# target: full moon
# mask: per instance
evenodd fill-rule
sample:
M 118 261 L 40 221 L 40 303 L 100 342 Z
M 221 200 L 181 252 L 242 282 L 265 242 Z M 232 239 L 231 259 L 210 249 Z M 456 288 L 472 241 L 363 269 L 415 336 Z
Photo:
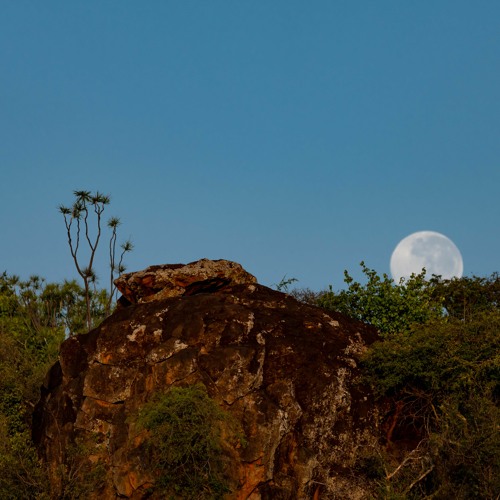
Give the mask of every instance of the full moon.
M 427 278 L 431 277 L 433 274 L 440 275 L 444 279 L 450 279 L 454 277 L 460 278 L 463 273 L 463 260 L 460 252 L 456 245 L 448 238 L 442 234 L 432 231 L 421 231 L 412 234 L 401 240 L 394 250 L 390 260 L 390 267 L 392 276 L 395 282 L 399 283 L 402 278 L 409 278 L 412 273 L 418 274 L 425 268 Z

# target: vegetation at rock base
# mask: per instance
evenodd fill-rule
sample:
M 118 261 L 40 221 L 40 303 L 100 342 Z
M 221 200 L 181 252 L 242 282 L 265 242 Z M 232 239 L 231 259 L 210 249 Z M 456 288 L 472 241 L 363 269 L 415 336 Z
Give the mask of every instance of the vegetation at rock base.
M 298 297 L 374 325 L 381 332 L 381 339 L 369 349 L 363 360 L 364 377 L 387 410 L 382 423 L 384 431 L 379 448 L 365 450 L 358 464 L 359 472 L 376 479 L 380 487 L 373 497 L 389 499 L 423 498 L 448 499 L 498 499 L 500 494 L 500 279 L 497 273 L 488 278 L 478 277 L 444 280 L 437 276 L 426 282 L 422 273 L 396 285 L 386 274 L 381 277 L 361 263 L 367 281 L 364 285 L 354 281 L 346 271 L 345 278 L 348 288 L 336 294 L 331 290 L 315 295 L 309 291 L 295 292 Z
M 454 498 L 458 499 L 481 498 L 496 498 L 500 491 L 500 412 L 498 397 L 500 393 L 500 313 L 494 312 L 467 322 L 455 320 L 428 323 L 414 328 L 409 332 L 394 335 L 374 345 L 365 358 L 364 365 L 367 380 L 380 397 L 384 397 L 391 403 L 386 414 L 384 445 L 386 450 L 396 450 L 409 445 L 408 452 L 398 460 L 386 453 L 386 471 L 381 478 L 385 490 L 405 494 L 410 498 Z
M 227 454 L 227 445 L 239 446 L 243 442 L 238 424 L 229 414 L 225 412 L 208 395 L 204 386 L 172 387 L 167 393 L 159 395 L 149 403 L 143 407 L 138 417 L 138 423 L 150 433 L 146 446 L 149 450 L 151 465 L 157 469 L 158 475 L 156 488 L 165 495 L 171 495 L 175 498 L 193 499 L 220 499 L 231 490 L 231 479 L 228 473 L 229 458 Z
M 75 282 L 49 283 L 35 275 L 25 281 L 4 272 L 0 277 L 0 499 L 34 498 L 43 499 L 51 497 L 45 467 L 39 460 L 31 440 L 31 413 L 40 395 L 40 388 L 47 372 L 57 359 L 60 344 L 70 332 L 79 333 L 86 332 L 86 302 L 83 289 Z M 105 314 L 105 292 L 92 295 L 91 306 L 95 318 L 103 318 Z M 61 498 L 71 498 L 67 494 Z
M 45 498 L 47 494 L 45 471 L 31 442 L 30 430 L 32 410 L 39 396 L 40 386 L 48 369 L 57 358 L 60 343 L 64 338 L 65 327 L 60 317 L 64 299 L 56 305 L 53 300 L 55 291 L 54 287 L 45 286 L 43 280 L 34 276 L 24 283 L 16 277 L 3 273 L 0 277 L 0 498 L 10 499 L 27 498 Z M 50 299 L 44 294 L 49 289 Z
M 0 498 L 7 500 L 29 499 L 48 500 L 50 496 L 47 473 L 44 465 L 39 459 L 32 443 L 29 429 L 13 432 L 8 429 L 9 425 L 3 415 L 0 420 Z
M 74 443 L 65 450 L 66 456 L 65 464 L 59 468 L 59 476 L 60 482 L 56 487 L 52 487 L 51 498 L 70 500 L 84 499 L 97 492 L 104 486 L 106 472 L 104 465 L 101 461 L 91 462 L 88 456 L 92 454 L 95 443 L 88 443 L 84 444 L 77 438 Z
M 80 498 L 82 493 L 95 486 L 97 480 L 95 474 L 99 468 L 94 466 L 92 471 L 86 471 L 84 466 L 74 478 L 70 467 L 61 472 L 62 479 L 60 492 L 50 491 L 45 465 L 39 459 L 31 440 L 31 425 L 32 411 L 40 395 L 40 388 L 47 372 L 57 359 L 60 344 L 67 336 L 88 332 L 89 328 L 96 325 L 111 312 L 115 294 L 113 282 L 115 273 L 124 271 L 123 256 L 133 248 L 129 240 L 121 245 L 121 253 L 117 254 L 117 229 L 121 221 L 115 217 L 110 218 L 107 224 L 111 232 L 109 243 L 110 286 L 109 292 L 97 287 L 97 276 L 92 266 L 102 232 L 101 220 L 105 205 L 109 204 L 109 197 L 97 193 L 93 195 L 87 191 L 75 191 L 75 201 L 71 208 L 58 207 L 64 217 L 70 250 L 78 272 L 85 282 L 83 288 L 74 280 L 61 283 L 46 283 L 44 279 L 35 275 L 24 281 L 17 276 L 4 273 L 0 275 L 0 499 L 37 498 Z M 89 250 L 89 263 L 86 267 L 80 264 L 81 240 L 87 242 Z M 68 450 L 70 461 L 77 463 L 80 450 L 75 443 L 75 451 Z M 93 238 L 90 217 L 92 211 L 95 215 L 95 234 Z

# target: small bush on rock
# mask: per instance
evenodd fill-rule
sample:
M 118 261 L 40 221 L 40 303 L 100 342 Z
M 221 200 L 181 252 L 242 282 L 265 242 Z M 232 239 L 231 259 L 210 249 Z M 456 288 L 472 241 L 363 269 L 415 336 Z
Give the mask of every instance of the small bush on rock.
M 138 424 L 149 431 L 148 447 L 152 464 L 158 469 L 158 479 L 155 487 L 164 494 L 189 499 L 218 499 L 231 491 L 229 475 L 227 471 L 228 460 L 225 448 L 231 442 L 237 446 L 241 436 L 236 421 L 219 407 L 216 402 L 209 397 L 203 385 L 184 387 L 174 387 L 164 394 L 159 395 L 141 409 L 138 418 Z

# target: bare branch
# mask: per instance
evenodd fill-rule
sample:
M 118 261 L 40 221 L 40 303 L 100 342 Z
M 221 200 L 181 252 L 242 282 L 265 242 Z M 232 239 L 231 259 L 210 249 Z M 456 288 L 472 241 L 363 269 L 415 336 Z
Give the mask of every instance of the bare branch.
M 410 484 L 410 486 L 406 489 L 405 494 L 409 493 L 410 490 L 417 484 L 422 480 L 430 473 L 433 471 L 435 466 L 433 464 L 429 469 L 425 471 L 422 475 Z
M 83 190 L 74 190 L 75 200 L 71 209 L 63 205 L 58 206 L 59 211 L 63 216 L 71 255 L 78 273 L 83 278 L 87 312 L 87 326 L 90 331 L 92 323 L 91 310 L 92 300 L 90 286 L 97 294 L 97 276 L 94 270 L 94 263 L 98 246 L 102 235 L 102 215 L 106 207 L 110 202 L 110 196 L 105 195 L 98 191 L 93 194 L 89 191 Z M 133 247 L 130 241 L 123 244 L 118 265 L 116 265 L 116 253 L 117 229 L 121 222 L 118 217 L 111 217 L 106 225 L 111 229 L 111 234 L 109 246 L 110 270 L 110 293 L 109 302 L 104 306 L 109 314 L 115 291 L 113 280 L 116 271 L 123 272 L 123 257 L 125 253 L 131 251 Z M 87 243 L 90 253 L 87 265 L 83 267 L 78 255 L 82 233 Z M 91 236 L 91 206 L 96 217 L 96 229 L 95 236 Z

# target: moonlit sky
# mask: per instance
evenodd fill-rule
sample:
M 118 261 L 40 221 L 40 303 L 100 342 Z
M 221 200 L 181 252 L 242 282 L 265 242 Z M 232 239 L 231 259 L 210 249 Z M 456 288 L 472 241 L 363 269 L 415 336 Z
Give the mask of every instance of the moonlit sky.
M 26 277 L 35 273 L 52 280 L 76 277 L 57 205 L 71 203 L 73 189 L 100 190 L 113 196 L 107 215 L 121 216 L 123 238 L 132 237 L 136 248 L 126 261 L 130 271 L 161 263 L 187 262 L 204 257 L 237 260 L 266 286 L 277 282 L 285 275 L 298 278 L 300 287 L 341 287 L 344 268 L 359 278 L 359 261 L 388 274 L 391 253 L 400 240 L 414 231 L 435 230 L 451 238 L 463 254 L 465 275 L 486 275 L 499 270 L 500 100 L 500 1 L 441 0 L 437 2 L 296 0 L 252 1 L 74 1 L 1 1 L 0 30 L 0 224 L 0 269 Z

